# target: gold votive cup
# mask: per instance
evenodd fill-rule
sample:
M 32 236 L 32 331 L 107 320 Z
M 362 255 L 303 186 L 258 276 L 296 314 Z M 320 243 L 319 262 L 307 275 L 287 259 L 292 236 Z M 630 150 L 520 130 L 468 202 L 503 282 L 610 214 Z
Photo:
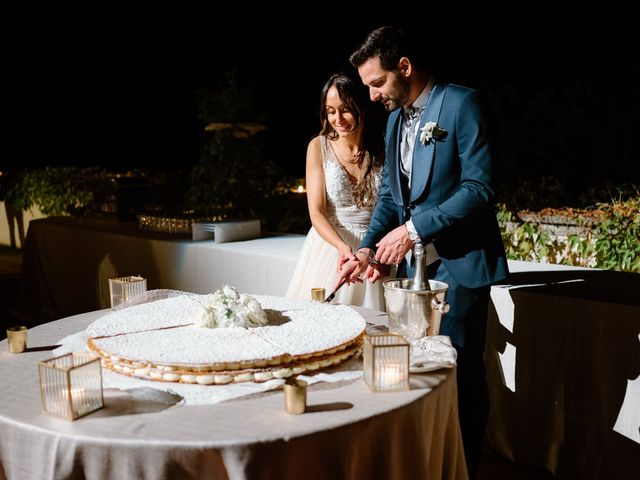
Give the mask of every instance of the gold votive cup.
M 284 385 L 285 411 L 290 414 L 300 414 L 304 413 L 306 409 L 307 383 L 306 381 L 294 379 L 288 379 Z
M 312 288 L 311 291 L 311 297 L 313 301 L 322 302 L 324 302 L 325 298 L 325 289 L 323 288 Z
M 104 404 L 101 363 L 100 358 L 94 355 L 83 352 L 74 352 L 39 362 L 41 408 L 44 413 L 70 420 L 74 420 L 102 408 Z
M 17 326 L 15 327 L 11 327 L 6 330 L 8 342 L 9 352 L 12 353 L 20 353 L 25 351 L 27 347 L 27 326 Z
M 363 377 L 372 392 L 382 392 L 405 391 L 410 390 L 409 375 L 409 366 L 410 344 L 405 338 L 397 334 L 367 334 L 364 339 L 363 352 Z

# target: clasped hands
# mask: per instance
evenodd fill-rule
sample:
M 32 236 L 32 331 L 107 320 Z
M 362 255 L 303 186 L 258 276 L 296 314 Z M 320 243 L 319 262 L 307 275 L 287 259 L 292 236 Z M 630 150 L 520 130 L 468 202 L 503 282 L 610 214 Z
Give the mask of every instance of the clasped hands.
M 348 284 L 362 282 L 360 276 L 364 271 L 364 277 L 368 279 L 373 284 L 388 273 L 389 269 L 389 265 L 399 264 L 404 258 L 413 245 L 408 233 L 407 226 L 403 224 L 393 230 L 386 235 L 376 244 L 377 250 L 375 254 L 368 248 L 359 249 L 354 255 L 347 257 L 341 255 L 338 262 L 338 279 L 334 288 L 341 284 L 343 280 Z

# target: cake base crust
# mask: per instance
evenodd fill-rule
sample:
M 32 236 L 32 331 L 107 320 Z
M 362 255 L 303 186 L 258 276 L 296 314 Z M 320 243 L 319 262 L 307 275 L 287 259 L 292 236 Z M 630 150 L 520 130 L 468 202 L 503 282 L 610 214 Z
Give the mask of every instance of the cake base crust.
M 105 367 L 120 374 L 153 381 L 208 385 L 218 385 L 243 382 L 262 382 L 276 378 L 285 378 L 340 364 L 360 352 L 366 323 L 363 317 L 350 307 L 266 296 L 255 296 L 268 314 L 269 321 L 266 326 L 251 328 L 238 327 L 209 329 L 194 326 L 189 319 L 196 315 L 204 296 L 189 294 L 135 306 L 109 314 L 95 322 L 87 330 L 89 335 L 88 348 L 100 356 Z M 179 311 L 185 315 L 175 315 Z

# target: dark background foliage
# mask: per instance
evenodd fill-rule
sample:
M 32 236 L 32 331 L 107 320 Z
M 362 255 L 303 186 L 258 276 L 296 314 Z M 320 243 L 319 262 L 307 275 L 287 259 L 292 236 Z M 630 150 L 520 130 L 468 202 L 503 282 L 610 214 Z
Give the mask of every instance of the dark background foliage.
M 62 166 L 96 166 L 122 172 L 130 169 L 175 170 L 187 177 L 206 151 L 205 120 L 198 116 L 199 92 L 215 90 L 230 70 L 255 87 L 250 100 L 269 127 L 264 138 L 264 155 L 288 176 L 303 177 L 306 144 L 318 129 L 318 96 L 324 80 L 336 70 L 355 74 L 346 58 L 372 28 L 385 24 L 410 22 L 429 62 L 440 78 L 482 89 L 487 95 L 498 132 L 500 193 L 517 203 L 588 203 L 586 193 L 595 189 L 614 191 L 631 182 L 640 183 L 636 142 L 640 108 L 640 63 L 637 7 L 610 3 L 593 11 L 585 5 L 565 14 L 542 2 L 520 7 L 495 5 L 485 2 L 472 6 L 441 5 L 435 2 L 420 2 L 407 11 L 372 13 L 368 5 L 337 6 L 315 5 L 316 14 L 303 14 L 294 8 L 271 4 L 253 8 L 207 2 L 64 3 L 8 6 L 4 17 L 7 55 L 4 60 L 6 128 L 0 170 L 12 172 L 27 167 Z M 220 108 L 232 109 L 246 100 L 241 96 L 220 102 Z

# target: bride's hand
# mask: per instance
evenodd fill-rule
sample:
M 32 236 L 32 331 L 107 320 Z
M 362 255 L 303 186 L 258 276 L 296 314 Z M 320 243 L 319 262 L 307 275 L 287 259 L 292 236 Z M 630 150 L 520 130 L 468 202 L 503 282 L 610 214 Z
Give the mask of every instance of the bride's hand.
M 345 263 L 351 260 L 357 260 L 356 256 L 355 256 L 348 245 L 344 244 L 337 248 L 339 255 L 337 265 L 337 271 L 339 274 L 342 268 Z
M 343 280 L 349 285 L 353 283 L 358 283 L 363 282 L 359 275 L 366 270 L 368 263 L 367 258 L 359 259 L 356 255 L 354 259 L 346 261 L 338 273 L 338 279 L 334 288 L 337 288 L 341 284 Z

